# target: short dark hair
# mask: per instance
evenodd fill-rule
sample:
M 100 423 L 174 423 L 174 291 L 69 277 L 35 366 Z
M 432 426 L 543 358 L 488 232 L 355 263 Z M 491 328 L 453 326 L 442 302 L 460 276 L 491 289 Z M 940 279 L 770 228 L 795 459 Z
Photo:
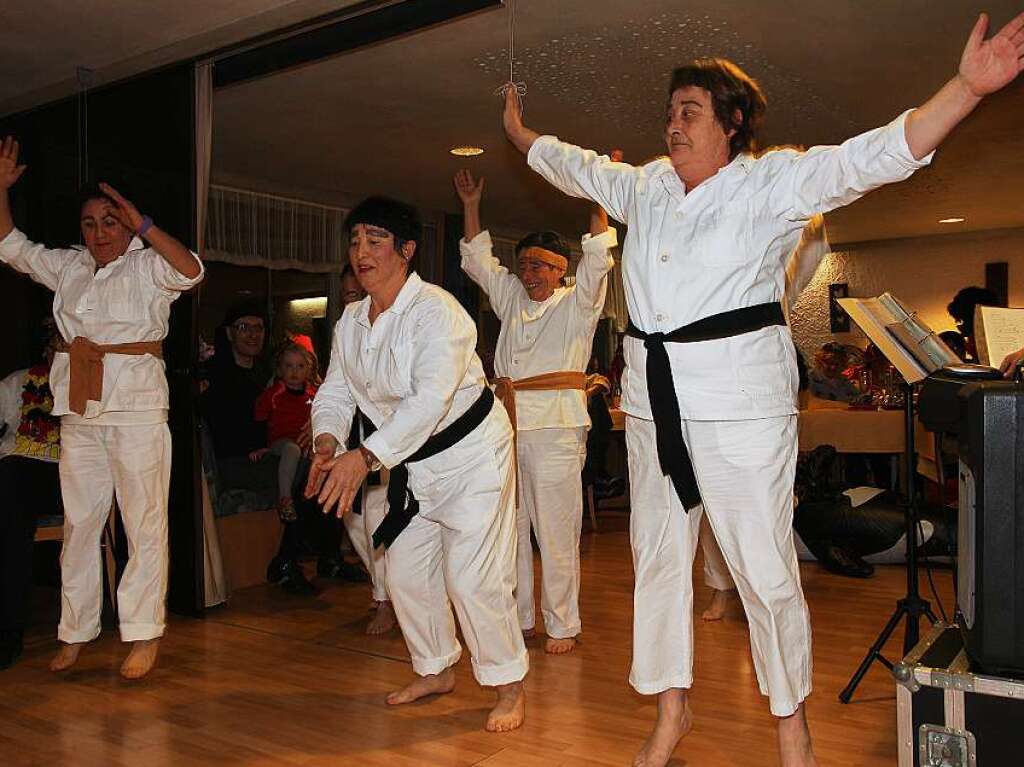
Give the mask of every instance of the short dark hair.
M 406 242 L 414 242 L 418 245 L 409 263 L 409 271 L 413 271 L 413 265 L 422 246 L 423 228 L 421 219 L 417 209 L 413 206 L 398 200 L 382 196 L 372 196 L 365 199 L 353 208 L 346 217 L 345 228 L 350 232 L 357 224 L 361 224 L 379 227 L 391 233 L 395 241 L 395 249 L 400 251 Z
M 970 337 L 974 335 L 974 319 L 975 307 L 979 305 L 988 306 L 997 306 L 999 302 L 994 292 L 986 288 L 975 286 L 970 286 L 959 290 L 947 307 L 947 311 L 962 328 L 965 335 Z
M 95 182 L 89 182 L 79 189 L 77 200 L 77 208 L 79 216 L 86 203 L 95 200 L 101 200 L 106 202 L 115 207 L 117 206 L 116 202 Z
M 517 257 L 523 250 L 533 247 L 539 247 L 553 252 L 571 261 L 571 250 L 567 240 L 557 232 L 551 231 L 539 231 L 528 234 L 516 244 L 515 251 Z
M 758 149 L 757 134 L 764 119 L 767 103 L 758 83 L 731 61 L 719 58 L 701 58 L 673 71 L 670 81 L 668 96 L 670 101 L 674 92 L 680 88 L 691 86 L 699 87 L 709 92 L 715 116 L 725 131 L 732 129 L 736 131 L 730 139 L 730 159 L 743 152 L 754 152 Z M 734 118 L 737 110 L 742 114 L 739 121 Z
M 231 326 L 240 319 L 247 316 L 256 317 L 262 320 L 265 326 L 267 325 L 267 319 L 266 304 L 264 300 L 252 298 L 240 300 L 232 304 L 228 309 L 226 313 L 222 324 L 225 326 Z

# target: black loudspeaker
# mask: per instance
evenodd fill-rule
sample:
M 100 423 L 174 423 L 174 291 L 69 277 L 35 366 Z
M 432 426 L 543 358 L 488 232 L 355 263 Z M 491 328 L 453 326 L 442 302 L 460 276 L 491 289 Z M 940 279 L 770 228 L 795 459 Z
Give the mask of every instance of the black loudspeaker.
M 1024 675 L 1024 385 L 1007 382 L 985 382 L 964 386 L 959 393 L 960 512 L 959 517 L 958 598 L 961 624 L 968 654 L 980 669 L 988 673 L 1016 676 Z

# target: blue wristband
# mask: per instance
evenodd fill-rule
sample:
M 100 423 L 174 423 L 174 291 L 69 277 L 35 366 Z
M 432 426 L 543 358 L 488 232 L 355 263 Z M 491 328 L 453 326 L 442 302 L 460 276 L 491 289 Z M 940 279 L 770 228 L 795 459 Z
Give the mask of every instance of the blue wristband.
M 141 223 L 136 231 L 136 236 L 143 237 L 154 224 L 151 216 L 145 215 Z

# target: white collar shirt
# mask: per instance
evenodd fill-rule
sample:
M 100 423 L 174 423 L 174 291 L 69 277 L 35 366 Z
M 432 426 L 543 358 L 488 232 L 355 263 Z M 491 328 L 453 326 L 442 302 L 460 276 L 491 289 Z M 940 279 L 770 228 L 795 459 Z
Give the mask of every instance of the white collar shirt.
M 610 228 L 598 236 L 584 235 L 582 242 L 583 255 L 577 267 L 575 285 L 557 288 L 549 298 L 540 302 L 531 300 L 518 277 L 510 273 L 493 254 L 490 234 L 484 230 L 470 242 L 460 241 L 461 267 L 483 290 L 501 323 L 495 354 L 495 373 L 514 380 L 559 371 L 585 372 L 591 356 L 594 332 L 603 310 L 607 288 L 607 275 L 614 263 L 610 252 L 617 244 L 616 229 Z M 546 428 L 574 428 L 590 426 L 585 393 L 581 389 L 516 392 L 517 428 L 522 431 Z
M 181 293 L 199 283 L 205 274 L 200 260 L 200 273 L 192 278 L 182 275 L 152 248 L 147 248 L 139 238 L 133 238 L 124 255 L 97 271 L 92 255 L 85 248 L 49 249 L 28 240 L 22 232 L 14 228 L 0 243 L 0 260 L 54 291 L 53 315 L 62 338 L 69 343 L 77 337 L 84 337 L 99 345 L 144 341 L 162 341 L 168 334 L 170 305 Z M 149 355 L 107 354 L 104 358 L 104 374 L 101 401 L 88 401 L 82 422 L 113 423 L 120 417 L 138 421 L 122 414 L 148 412 L 157 420 L 165 420 L 169 397 L 163 360 Z M 69 355 L 59 351 L 54 358 L 50 375 L 50 384 L 54 399 L 53 415 L 66 416 L 78 422 L 69 405 Z
M 888 125 L 859 135 L 837 146 L 816 146 L 805 152 L 783 149 L 757 157 L 742 154 L 688 193 L 667 157 L 639 167 L 611 162 L 608 158 L 547 136 L 536 139 L 527 156 L 531 167 L 564 193 L 598 202 L 614 218 L 629 225 L 622 253 L 623 278 L 630 319 L 642 332 L 667 332 L 706 317 L 739 308 L 784 300 L 786 262 L 810 217 L 851 203 L 874 188 L 907 178 L 914 170 L 929 163 L 932 155 L 916 161 L 905 140 L 905 113 Z M 797 370 L 794 347 L 788 327 L 773 326 L 739 336 L 699 343 L 666 343 L 682 418 L 696 420 L 736 420 L 796 413 Z M 630 415 L 651 419 L 645 370 L 646 354 L 643 341 L 627 337 L 624 346 L 627 369 L 624 376 L 622 408 Z
M 362 443 L 389 469 L 411 456 L 430 436 L 451 424 L 479 398 L 486 383 L 481 363 L 475 351 L 477 332 L 471 318 L 451 294 L 411 273 L 392 306 L 380 313 L 371 325 L 369 318 L 370 297 L 348 305 L 335 327 L 329 369 L 312 405 L 312 434 L 331 434 L 344 447 L 357 408 L 379 428 Z M 458 451 L 453 448 L 410 466 L 410 484 L 414 490 L 424 485 L 424 472 L 440 469 Z

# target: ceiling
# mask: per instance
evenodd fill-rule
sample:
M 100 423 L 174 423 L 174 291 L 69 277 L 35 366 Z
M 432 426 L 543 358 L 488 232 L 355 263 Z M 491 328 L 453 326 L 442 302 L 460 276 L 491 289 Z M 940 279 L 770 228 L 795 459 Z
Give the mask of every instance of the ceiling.
M 686 0 L 516 0 L 516 78 L 527 82 L 526 116 L 529 126 L 593 148 L 623 147 L 628 160 L 639 162 L 661 153 L 660 132 L 665 82 L 672 67 L 702 54 L 731 57 L 760 81 L 769 98 L 767 142 L 810 144 L 836 141 L 888 121 L 905 108 L 921 103 L 952 73 L 979 6 L 975 0 Z M 557 228 L 569 233 L 585 227 L 586 207 L 553 191 L 532 174 L 502 136 L 495 88 L 507 78 L 508 11 L 497 9 L 279 75 L 216 92 L 213 173 L 273 188 L 315 190 L 321 199 L 379 192 L 405 197 L 430 210 L 458 210 L 449 178 L 463 164 L 488 177 L 484 221 L 511 229 Z M 355 0 L 153 0 L 144 4 L 111 0 L 5 0 L 0 27 L 0 115 L 74 92 L 75 66 L 93 68 L 98 84 L 202 53 L 353 3 Z M 1024 81 L 983 104 L 942 148 L 933 165 L 902 184 L 879 191 L 829 217 L 831 239 L 846 242 L 945 233 L 954 229 L 936 222 L 954 214 L 968 219 L 956 231 L 1024 226 L 1020 178 L 1024 178 Z M 1019 11 L 1019 0 L 986 0 L 995 27 Z M 466 162 L 446 153 L 455 144 L 476 144 L 487 152 Z
M 666 78 L 672 67 L 702 54 L 732 58 L 760 81 L 770 100 L 765 138 L 771 143 L 831 143 L 884 123 L 927 98 L 953 72 L 976 13 L 976 0 L 856 0 L 733 0 L 644 0 L 516 0 L 516 79 L 527 82 L 526 121 L 529 126 L 592 148 L 623 147 L 628 160 L 640 162 L 662 152 L 660 128 Z M 382 192 L 404 197 L 430 209 L 458 210 L 450 178 L 464 164 L 487 177 L 484 221 L 517 229 L 556 228 L 570 233 L 585 228 L 587 208 L 552 191 L 529 171 L 501 134 L 495 87 L 507 79 L 508 12 L 497 9 L 291 72 L 216 92 L 214 172 L 294 187 L 352 193 Z M 942 149 L 933 166 L 906 183 L 876 192 L 829 218 L 830 235 L 835 243 L 945 233 L 953 227 L 936 223 L 941 217 L 965 216 L 957 231 L 1024 226 L 1024 205 L 1018 180 L 1024 176 L 1024 81 L 982 106 Z M 1019 0 L 990 0 L 988 10 L 1001 26 L 1018 8 Z M 464 161 L 446 152 L 461 143 L 484 147 L 485 155 Z
M 75 93 L 77 87 L 76 70 L 80 67 L 94 71 L 92 85 L 103 84 L 171 63 L 194 57 L 301 21 L 356 4 L 357 0 L 154 0 L 130 3 L 123 0 L 91 0 L 87 2 L 63 0 L 3 0 L 0 16 L 0 115 L 8 114 Z

